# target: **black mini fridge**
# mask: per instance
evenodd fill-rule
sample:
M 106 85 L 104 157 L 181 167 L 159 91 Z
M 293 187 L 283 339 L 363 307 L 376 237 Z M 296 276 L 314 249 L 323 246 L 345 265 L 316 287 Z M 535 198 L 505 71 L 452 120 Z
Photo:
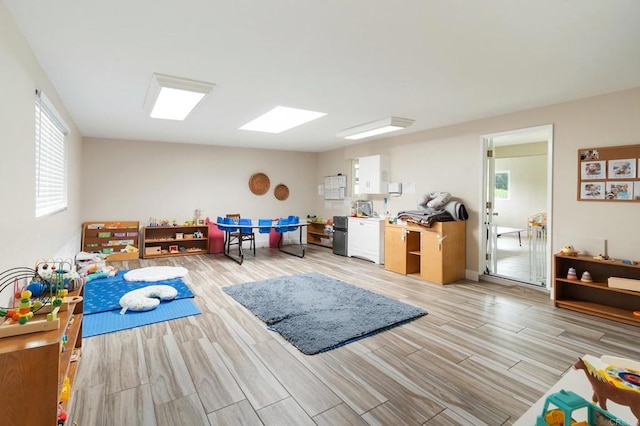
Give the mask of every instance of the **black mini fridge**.
M 348 216 L 333 216 L 333 253 L 339 255 L 344 256 L 348 255 L 347 251 L 348 233 Z

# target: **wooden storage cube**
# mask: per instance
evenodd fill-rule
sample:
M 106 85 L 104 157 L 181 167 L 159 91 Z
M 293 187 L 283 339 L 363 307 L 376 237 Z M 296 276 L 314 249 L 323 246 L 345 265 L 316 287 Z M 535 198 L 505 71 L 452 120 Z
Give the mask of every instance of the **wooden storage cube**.
M 608 282 L 608 286 L 611 288 L 623 289 L 635 291 L 640 291 L 640 279 L 633 279 L 617 277 L 609 277 Z
M 153 246 L 149 247 L 145 247 L 145 252 L 144 250 L 145 255 L 148 255 L 161 254 L 161 246 Z

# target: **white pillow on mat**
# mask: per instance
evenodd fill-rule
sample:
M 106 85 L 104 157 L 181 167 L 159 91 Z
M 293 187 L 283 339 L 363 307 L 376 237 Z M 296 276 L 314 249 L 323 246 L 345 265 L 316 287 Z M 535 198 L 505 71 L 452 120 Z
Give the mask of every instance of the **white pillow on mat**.
M 151 267 L 148 267 L 131 270 L 124 274 L 124 279 L 128 281 L 145 281 L 152 282 L 187 276 L 188 270 L 182 267 L 162 266 L 155 266 Z
M 154 309 L 159 305 L 161 300 L 173 300 L 177 295 L 177 291 L 174 287 L 166 285 L 154 285 L 131 291 L 121 297 L 119 303 L 122 308 L 119 314 L 125 314 L 127 310 L 136 311 L 148 311 Z

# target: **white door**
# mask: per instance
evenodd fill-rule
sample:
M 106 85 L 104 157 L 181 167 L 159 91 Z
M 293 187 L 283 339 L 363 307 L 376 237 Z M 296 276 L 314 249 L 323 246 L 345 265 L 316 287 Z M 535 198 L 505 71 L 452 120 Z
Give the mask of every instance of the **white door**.
M 483 141 L 485 156 L 485 165 L 486 171 L 483 177 L 483 183 L 485 195 L 485 200 L 484 209 L 485 213 L 484 222 L 485 232 L 484 230 L 486 249 L 484 270 L 486 274 L 493 275 L 497 273 L 497 252 L 496 254 L 497 240 L 496 229 L 493 218 L 499 213 L 494 211 L 495 201 L 495 163 L 493 138 L 487 136 Z
M 550 272 L 551 258 L 550 254 L 551 229 L 552 139 L 553 128 L 551 124 L 537 127 L 485 135 L 481 139 L 484 153 L 483 158 L 483 204 L 481 209 L 484 213 L 481 231 L 481 262 L 480 269 L 484 276 L 494 276 L 550 288 Z M 533 232 L 528 221 L 542 213 L 547 220 L 543 233 Z M 496 187 L 503 184 L 499 189 L 496 193 Z

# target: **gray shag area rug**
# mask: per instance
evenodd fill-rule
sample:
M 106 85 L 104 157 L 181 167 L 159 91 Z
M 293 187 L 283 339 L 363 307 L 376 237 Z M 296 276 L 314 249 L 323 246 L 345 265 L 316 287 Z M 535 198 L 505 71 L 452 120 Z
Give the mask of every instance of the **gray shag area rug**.
M 268 325 L 269 329 L 278 332 L 302 352 L 309 355 L 327 351 L 351 342 L 412 320 L 427 314 L 425 310 L 369 291 L 318 273 L 307 273 L 224 287 L 222 290 L 248 309 Z

